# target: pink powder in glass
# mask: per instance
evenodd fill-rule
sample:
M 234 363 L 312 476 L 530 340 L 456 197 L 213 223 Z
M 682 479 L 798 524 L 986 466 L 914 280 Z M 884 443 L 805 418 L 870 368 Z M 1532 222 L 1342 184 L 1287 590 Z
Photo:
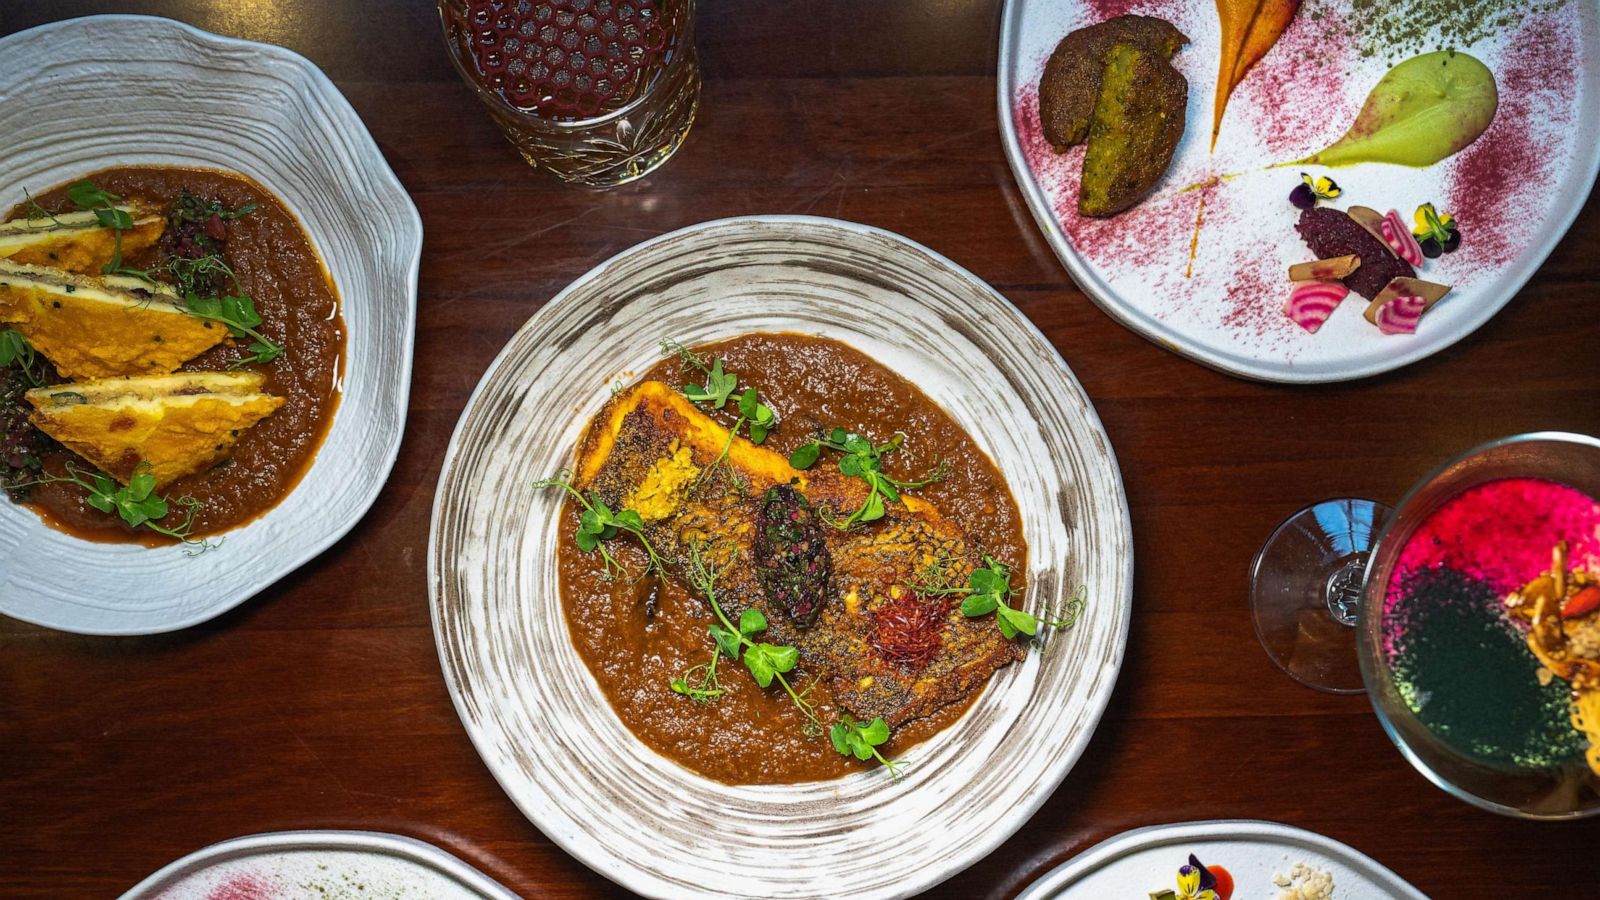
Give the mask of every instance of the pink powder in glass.
M 1389 594 L 1389 606 L 1395 601 L 1393 585 L 1400 577 L 1427 567 L 1446 566 L 1486 582 L 1503 594 L 1520 587 L 1551 567 L 1553 546 L 1560 540 L 1567 540 L 1572 568 L 1600 569 L 1600 501 L 1573 487 L 1543 479 L 1515 478 L 1488 482 L 1469 489 L 1447 501 L 1410 536 L 1396 564 Z

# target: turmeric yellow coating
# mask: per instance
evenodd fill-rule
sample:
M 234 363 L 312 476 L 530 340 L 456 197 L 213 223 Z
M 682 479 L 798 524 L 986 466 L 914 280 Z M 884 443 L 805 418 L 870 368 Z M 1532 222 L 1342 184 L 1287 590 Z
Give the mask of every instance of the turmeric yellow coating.
M 23 265 L 0 259 L 0 324 L 16 329 L 66 377 L 76 379 L 168 373 L 228 337 L 226 327 L 188 315 L 171 289 L 147 284 L 136 279 L 76 275 L 60 269 Z
M 139 464 L 147 464 L 158 488 L 186 475 L 205 470 L 228 456 L 241 433 L 281 407 L 285 400 L 260 392 L 265 377 L 255 372 L 203 372 L 78 382 L 34 389 L 24 395 L 35 408 L 32 420 L 40 429 L 112 477 L 126 484 Z
M 117 249 L 117 237 L 113 229 L 98 225 L 93 213 L 85 211 L 58 215 L 55 220 L 37 218 L 11 221 L 0 226 L 0 257 L 16 263 L 55 267 L 71 272 L 97 275 L 114 259 Z M 118 207 L 134 218 L 133 227 L 121 233 L 121 253 L 126 258 L 155 244 L 164 231 L 166 219 L 159 215 L 152 215 L 137 206 Z

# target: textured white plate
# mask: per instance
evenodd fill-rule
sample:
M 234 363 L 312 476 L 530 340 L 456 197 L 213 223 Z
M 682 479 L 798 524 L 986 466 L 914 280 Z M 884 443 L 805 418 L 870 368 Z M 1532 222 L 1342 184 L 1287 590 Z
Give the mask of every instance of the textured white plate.
M 1220 29 L 1212 0 L 1007 0 L 1002 22 L 998 85 L 999 118 L 1008 160 L 1039 226 L 1078 285 L 1107 313 L 1152 341 L 1231 374 L 1280 382 L 1344 381 L 1398 368 L 1446 348 L 1488 322 L 1524 285 L 1578 216 L 1600 166 L 1600 11 L 1592 0 L 1573 0 L 1495 37 L 1464 48 L 1495 72 L 1501 101 L 1494 125 L 1466 151 L 1426 169 L 1376 164 L 1305 171 L 1334 176 L 1346 193 L 1333 206 L 1363 205 L 1400 211 L 1408 222 L 1419 203 L 1430 202 L 1457 216 L 1464 234 L 1460 251 L 1424 263 L 1420 277 L 1455 285 L 1454 293 L 1427 314 L 1415 335 L 1383 335 L 1361 316 L 1367 301 L 1352 293 L 1316 335 L 1306 333 L 1282 314 L 1289 265 L 1312 257 L 1293 227 L 1299 212 L 1286 201 L 1301 168 L 1265 169 L 1268 164 L 1306 157 L 1341 136 L 1391 61 L 1381 56 L 1361 59 L 1352 42 L 1335 37 L 1349 9 L 1349 0 L 1321 0 L 1304 4 L 1288 31 L 1234 92 L 1214 155 L 1209 148 Z M 1083 148 L 1057 156 L 1040 135 L 1036 107 L 1038 82 L 1050 52 L 1068 31 L 1125 12 L 1162 16 L 1192 39 L 1173 61 L 1189 82 L 1188 126 L 1166 178 L 1143 204 L 1111 220 L 1085 220 L 1075 212 Z M 1191 276 L 1185 276 L 1199 203 L 1207 204 Z M 1220 175 L 1239 174 L 1209 190 L 1182 190 Z
M 1272 878 L 1301 862 L 1332 874 L 1335 898 L 1350 900 L 1428 900 L 1425 895 L 1370 858 L 1348 846 L 1313 832 L 1272 822 L 1244 820 L 1217 820 L 1146 827 L 1125 832 L 1095 846 L 1042 876 L 1019 895 L 1017 900 L 1100 900 L 1107 898 L 1141 898 L 1158 889 L 1174 889 L 1176 872 L 1192 852 L 1205 864 L 1225 867 L 1235 878 L 1234 900 L 1270 900 L 1280 893 Z
M 375 499 L 398 453 L 408 396 L 422 224 L 416 210 L 354 111 L 323 73 L 303 57 L 279 47 L 212 35 L 171 20 L 131 16 L 98 16 L 45 25 L 0 40 L 0 209 L 22 201 L 24 188 L 41 190 L 114 165 L 204 166 L 242 172 L 274 192 L 300 218 L 339 289 L 348 336 L 343 396 L 325 444 L 304 479 L 282 503 L 263 517 L 227 534 L 222 548 L 190 559 L 179 549 L 91 543 L 48 529 L 27 509 L 0 501 L 0 613 L 62 630 L 101 634 L 154 633 L 188 627 L 232 608 L 318 554 L 353 527 Z
M 428 843 L 398 835 L 374 832 L 329 830 L 264 833 L 221 841 L 170 863 L 122 895 L 122 900 L 215 900 L 219 898 L 249 898 L 253 900 L 307 898 L 374 897 L 437 900 L 517 900 L 516 895 L 456 857 Z
M 704 223 L 636 246 L 584 275 L 537 313 L 510 341 L 470 399 L 446 455 L 434 510 L 429 561 L 433 620 L 445 678 L 471 739 L 504 789 L 541 831 L 591 867 L 640 893 L 661 897 L 892 897 L 916 893 L 991 852 L 1039 807 L 1079 757 L 1108 699 L 1123 653 L 1131 605 L 1131 543 L 1126 502 L 1112 451 L 1086 395 L 1053 347 L 1004 298 L 949 260 L 894 234 L 850 223 L 803 217 L 755 217 Z M 1055 605 L 1084 585 L 1089 602 L 1079 625 L 1001 672 L 962 721 L 910 753 L 910 774 L 896 783 L 880 770 L 830 782 L 790 786 L 729 787 L 704 779 L 644 747 L 617 718 L 569 640 L 557 590 L 555 524 L 561 497 L 532 487 L 533 480 L 573 464 L 576 442 L 615 379 L 626 381 L 658 359 L 663 336 L 695 344 L 755 331 L 794 331 L 841 339 L 909 378 L 962 423 L 996 461 L 1020 505 L 1029 552 L 1030 603 Z

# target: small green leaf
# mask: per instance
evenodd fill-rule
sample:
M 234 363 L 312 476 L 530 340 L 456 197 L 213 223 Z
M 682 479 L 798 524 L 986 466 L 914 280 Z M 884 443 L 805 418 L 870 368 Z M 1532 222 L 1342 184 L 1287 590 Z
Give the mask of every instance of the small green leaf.
M 770 430 L 769 426 L 756 421 L 752 421 L 749 426 L 749 434 L 751 442 L 758 445 L 764 442 Z
M 836 751 L 842 755 L 849 755 L 850 751 L 847 740 L 849 730 L 846 723 L 850 719 L 846 718 L 833 724 L 829 732 L 831 742 Z
M 112 208 L 99 208 L 94 210 L 96 219 L 102 227 L 124 230 L 131 229 L 133 225 L 133 221 L 130 215 L 123 210 Z
M 747 636 L 762 632 L 769 626 L 762 612 L 754 607 L 749 607 L 742 613 L 738 624 L 740 633 Z
M 1015 637 L 1018 632 L 1032 636 L 1037 633 L 1038 625 L 1037 620 L 1032 614 L 1001 604 L 996 611 L 998 620 L 1002 631 L 1007 638 Z
M 815 463 L 821 453 L 821 445 L 815 441 L 803 445 L 797 449 L 790 455 L 789 462 L 792 467 L 799 470 L 805 470 Z
M 766 643 L 762 643 L 757 645 L 767 657 L 776 671 L 786 673 L 792 670 L 798 662 L 798 656 L 797 649 L 792 646 L 779 646 Z
M 883 744 L 889 739 L 890 731 L 885 721 L 880 717 L 874 719 L 871 724 L 861 730 L 862 737 L 870 746 L 877 746 Z
M 857 517 L 858 521 L 865 522 L 875 521 L 882 518 L 885 514 L 885 508 L 881 494 L 874 493 L 869 495 L 866 502 L 861 509 Z
M 731 658 L 737 659 L 740 654 L 741 640 L 738 634 L 730 630 L 724 629 L 712 624 L 708 628 L 717 646 L 721 652 Z
M 742 659 L 759 686 L 766 688 L 770 686 L 776 676 L 776 669 L 768 655 L 761 648 L 761 644 L 747 650 Z
M 830 442 L 837 444 L 843 444 L 848 436 L 847 432 L 842 428 L 835 427 L 830 434 Z
M 752 421 L 757 421 L 757 408 L 759 404 L 758 392 L 754 388 L 745 390 L 740 396 L 738 402 L 738 408 L 741 415 Z
M 998 599 L 992 594 L 971 594 L 963 601 L 960 608 L 963 614 L 968 617 L 978 617 L 995 610 L 998 606 Z
M 91 181 L 83 180 L 71 185 L 68 189 L 68 197 L 74 204 L 83 209 L 101 206 L 108 206 L 120 201 L 121 197 L 107 192 L 101 189 Z
M 839 462 L 839 469 L 842 474 L 853 477 L 861 477 L 867 466 L 860 455 L 851 454 L 841 458 Z
M 980 568 L 973 571 L 969 578 L 969 585 L 974 593 L 1001 594 L 1009 593 L 1010 587 L 1008 578 L 990 568 Z
M 97 492 L 90 492 L 86 499 L 88 503 L 94 508 L 100 511 L 108 513 L 112 512 L 116 506 L 110 495 Z
M 593 552 L 598 548 L 600 540 L 597 534 L 580 528 L 580 530 L 576 532 L 574 540 L 576 545 L 582 552 L 589 553 Z
M 643 529 L 644 525 L 643 521 L 639 513 L 632 509 L 625 509 L 615 515 L 614 522 L 620 526 L 632 530 L 638 531 Z

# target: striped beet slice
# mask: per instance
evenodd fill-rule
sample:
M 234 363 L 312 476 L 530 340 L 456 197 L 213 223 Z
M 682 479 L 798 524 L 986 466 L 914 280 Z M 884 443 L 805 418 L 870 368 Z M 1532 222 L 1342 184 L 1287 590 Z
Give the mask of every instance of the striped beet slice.
M 1349 288 L 1337 281 L 1313 280 L 1295 283 L 1284 305 L 1284 313 L 1297 324 L 1310 333 L 1316 333 L 1338 305 L 1349 293 Z
M 1423 264 L 1424 257 L 1420 245 L 1396 210 L 1390 209 L 1381 221 L 1380 227 L 1383 238 L 1399 257 L 1414 267 Z
M 1424 298 L 1412 295 L 1401 295 L 1392 299 L 1379 308 L 1372 319 L 1383 334 L 1414 334 L 1422 316 L 1429 304 Z

